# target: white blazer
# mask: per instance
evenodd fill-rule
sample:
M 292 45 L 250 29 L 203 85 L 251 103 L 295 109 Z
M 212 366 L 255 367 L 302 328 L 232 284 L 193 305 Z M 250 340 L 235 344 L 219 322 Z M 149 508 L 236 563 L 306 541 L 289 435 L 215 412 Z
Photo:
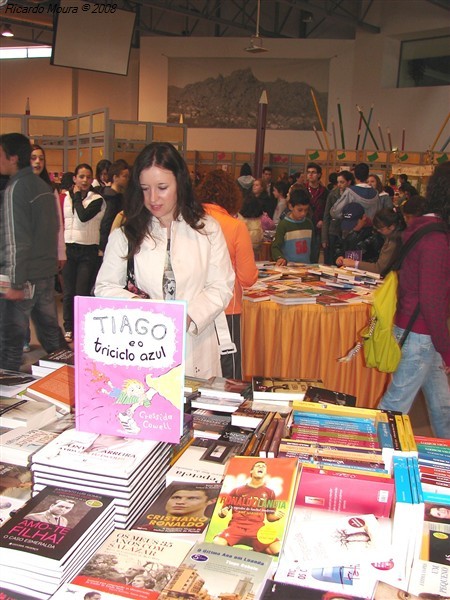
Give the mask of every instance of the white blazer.
M 186 375 L 203 378 L 221 375 L 219 344 L 216 333 L 215 320 L 222 323 L 225 318 L 224 311 L 232 297 L 235 277 L 224 236 L 218 222 L 210 216 L 206 216 L 204 229 L 197 231 L 190 227 L 181 217 L 171 225 L 171 261 L 176 283 L 176 300 L 187 300 L 187 312 L 192 321 L 187 335 L 186 356 Z M 134 258 L 136 285 L 154 299 L 163 300 L 163 276 L 167 242 L 167 229 L 161 227 L 158 220 L 154 219 L 151 228 L 151 236 L 146 237 L 139 251 Z M 102 264 L 95 284 L 95 295 L 116 298 L 134 295 L 124 288 L 126 282 L 128 242 L 121 228 L 110 233 Z

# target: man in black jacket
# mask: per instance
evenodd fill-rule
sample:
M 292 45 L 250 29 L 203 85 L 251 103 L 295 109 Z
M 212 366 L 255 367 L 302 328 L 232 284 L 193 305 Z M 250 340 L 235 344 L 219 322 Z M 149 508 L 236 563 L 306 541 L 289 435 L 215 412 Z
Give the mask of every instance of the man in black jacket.
M 0 304 L 0 368 L 19 371 L 21 363 L 23 346 L 30 316 L 33 320 L 39 341 L 47 353 L 67 346 L 58 323 L 54 291 L 54 278 L 57 271 L 57 238 L 59 223 L 55 198 L 51 188 L 39 177 L 34 174 L 30 165 L 31 146 L 28 138 L 18 133 L 0 135 L 0 173 L 10 178 L 5 190 L 2 204 L 0 270 L 2 289 Z

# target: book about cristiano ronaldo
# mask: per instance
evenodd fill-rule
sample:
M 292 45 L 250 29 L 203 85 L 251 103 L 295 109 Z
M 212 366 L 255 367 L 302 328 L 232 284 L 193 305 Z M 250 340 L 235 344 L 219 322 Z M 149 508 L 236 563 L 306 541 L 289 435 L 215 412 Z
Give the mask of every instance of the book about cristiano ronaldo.
M 75 318 L 79 327 L 75 342 L 75 390 L 76 426 L 80 431 L 175 443 L 179 442 L 183 427 L 185 329 L 186 315 L 186 303 L 181 301 L 165 301 L 133 299 L 114 299 L 78 296 L 75 300 Z
M 217 544 L 248 549 L 272 556 L 276 561 L 280 553 L 287 530 L 297 491 L 298 479 L 298 461 L 294 458 L 259 458 L 247 456 L 234 456 L 228 463 L 218 500 L 205 537 L 205 541 Z
M 145 511 L 139 517 L 133 527 L 135 529 L 167 534 L 180 534 L 184 536 L 189 535 L 193 541 L 197 541 L 205 531 L 210 519 L 221 488 L 220 483 L 188 482 L 184 483 L 171 483 Z
M 83 599 L 88 592 L 98 592 L 97 596 L 103 600 L 122 598 L 137 600 L 153 600 L 160 597 L 161 592 L 191 548 L 192 542 L 172 539 L 162 534 L 144 531 L 115 529 L 88 562 L 70 582 L 62 585 L 53 597 L 54 600 Z

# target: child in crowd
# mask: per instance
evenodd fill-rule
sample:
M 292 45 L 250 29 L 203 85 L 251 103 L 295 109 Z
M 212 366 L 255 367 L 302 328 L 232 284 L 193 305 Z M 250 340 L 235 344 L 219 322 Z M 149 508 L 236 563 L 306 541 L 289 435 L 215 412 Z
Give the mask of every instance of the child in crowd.
M 275 228 L 283 217 L 284 218 L 287 207 L 287 196 L 289 188 L 288 184 L 284 181 L 279 181 L 274 184 L 273 189 L 273 194 L 277 201 L 277 205 L 274 212 L 273 216 L 273 220 Z
M 311 246 L 314 235 L 314 227 L 311 219 L 307 216 L 310 209 L 310 197 L 308 192 L 304 187 L 290 190 L 288 204 L 290 211 L 284 219 L 279 222 L 276 231 L 275 238 L 272 244 L 272 256 L 277 265 L 281 266 L 285 265 L 289 262 L 295 262 L 310 263 Z
M 335 250 L 336 264 L 341 267 L 344 263 L 344 258 L 351 258 L 358 261 L 362 260 L 372 262 L 377 260 L 384 241 L 383 237 L 379 233 L 374 233 L 370 219 L 367 216 L 362 205 L 353 201 L 347 205 L 344 210 L 341 222 L 342 238 L 337 242 Z
M 263 209 L 257 198 L 252 195 L 248 195 L 245 199 L 238 215 L 245 223 L 249 232 L 256 260 L 258 261 L 263 239 L 263 232 L 262 223 Z
M 404 228 L 404 222 L 401 214 L 390 208 L 383 208 L 376 213 L 373 219 L 373 228 L 383 237 L 384 241 L 378 257 L 375 262 L 365 261 L 360 261 L 349 258 L 343 258 L 342 265 L 348 267 L 359 269 L 383 275 L 386 273 L 397 258 L 402 244 L 402 231 Z

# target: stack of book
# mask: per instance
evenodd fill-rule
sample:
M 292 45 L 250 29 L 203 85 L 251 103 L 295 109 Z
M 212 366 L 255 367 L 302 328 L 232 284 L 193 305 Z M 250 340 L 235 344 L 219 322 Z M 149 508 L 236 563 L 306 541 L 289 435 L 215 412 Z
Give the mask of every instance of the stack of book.
M 31 365 L 31 370 L 32 374 L 38 377 L 42 377 L 59 368 L 65 365 L 74 366 L 74 351 L 69 348 L 62 348 L 46 355 Z
M 252 396 L 254 401 L 269 402 L 287 406 L 293 401 L 302 401 L 309 386 L 323 387 L 323 381 L 319 379 L 312 379 L 302 378 L 294 379 L 256 376 L 252 376 Z
M 73 411 L 75 403 L 75 372 L 74 367 L 67 365 L 63 365 L 52 371 L 29 385 L 24 393 L 24 397 L 36 400 L 45 401 L 54 404 L 58 413 L 63 414 Z
M 56 407 L 53 403 L 42 400 L 34 400 L 26 398 L 23 394 L 17 397 L 0 398 L 0 425 L 2 428 L 13 429 L 19 427 L 29 429 L 42 427 L 56 419 L 57 415 Z
M 192 411 L 193 423 L 193 429 L 194 437 L 201 437 L 213 439 L 218 439 L 221 435 L 231 423 L 231 417 L 229 413 L 225 414 L 217 411 L 213 411 L 205 409 L 198 408 Z
M 250 387 L 248 383 L 241 380 L 218 377 L 212 377 L 197 387 L 199 395 L 191 400 L 191 407 L 215 411 L 221 413 L 232 413 L 237 410 L 246 397 L 250 394 Z
M 87 490 L 116 498 L 116 508 L 115 523 L 117 528 L 128 528 L 136 519 L 144 507 L 156 498 L 164 486 L 164 478 L 170 462 L 171 448 L 169 444 L 154 442 L 149 440 L 131 439 L 114 436 L 93 434 L 68 429 L 32 456 L 32 467 L 34 482 L 33 490 L 38 491 L 49 485 L 56 485 L 75 490 Z
M 61 584 L 73 577 L 114 529 L 114 499 L 103 494 L 49 486 L 34 496 L 15 513 L 0 529 L 0 561 L 3 589 L 21 593 L 36 599 L 47 599 L 56 591 Z

